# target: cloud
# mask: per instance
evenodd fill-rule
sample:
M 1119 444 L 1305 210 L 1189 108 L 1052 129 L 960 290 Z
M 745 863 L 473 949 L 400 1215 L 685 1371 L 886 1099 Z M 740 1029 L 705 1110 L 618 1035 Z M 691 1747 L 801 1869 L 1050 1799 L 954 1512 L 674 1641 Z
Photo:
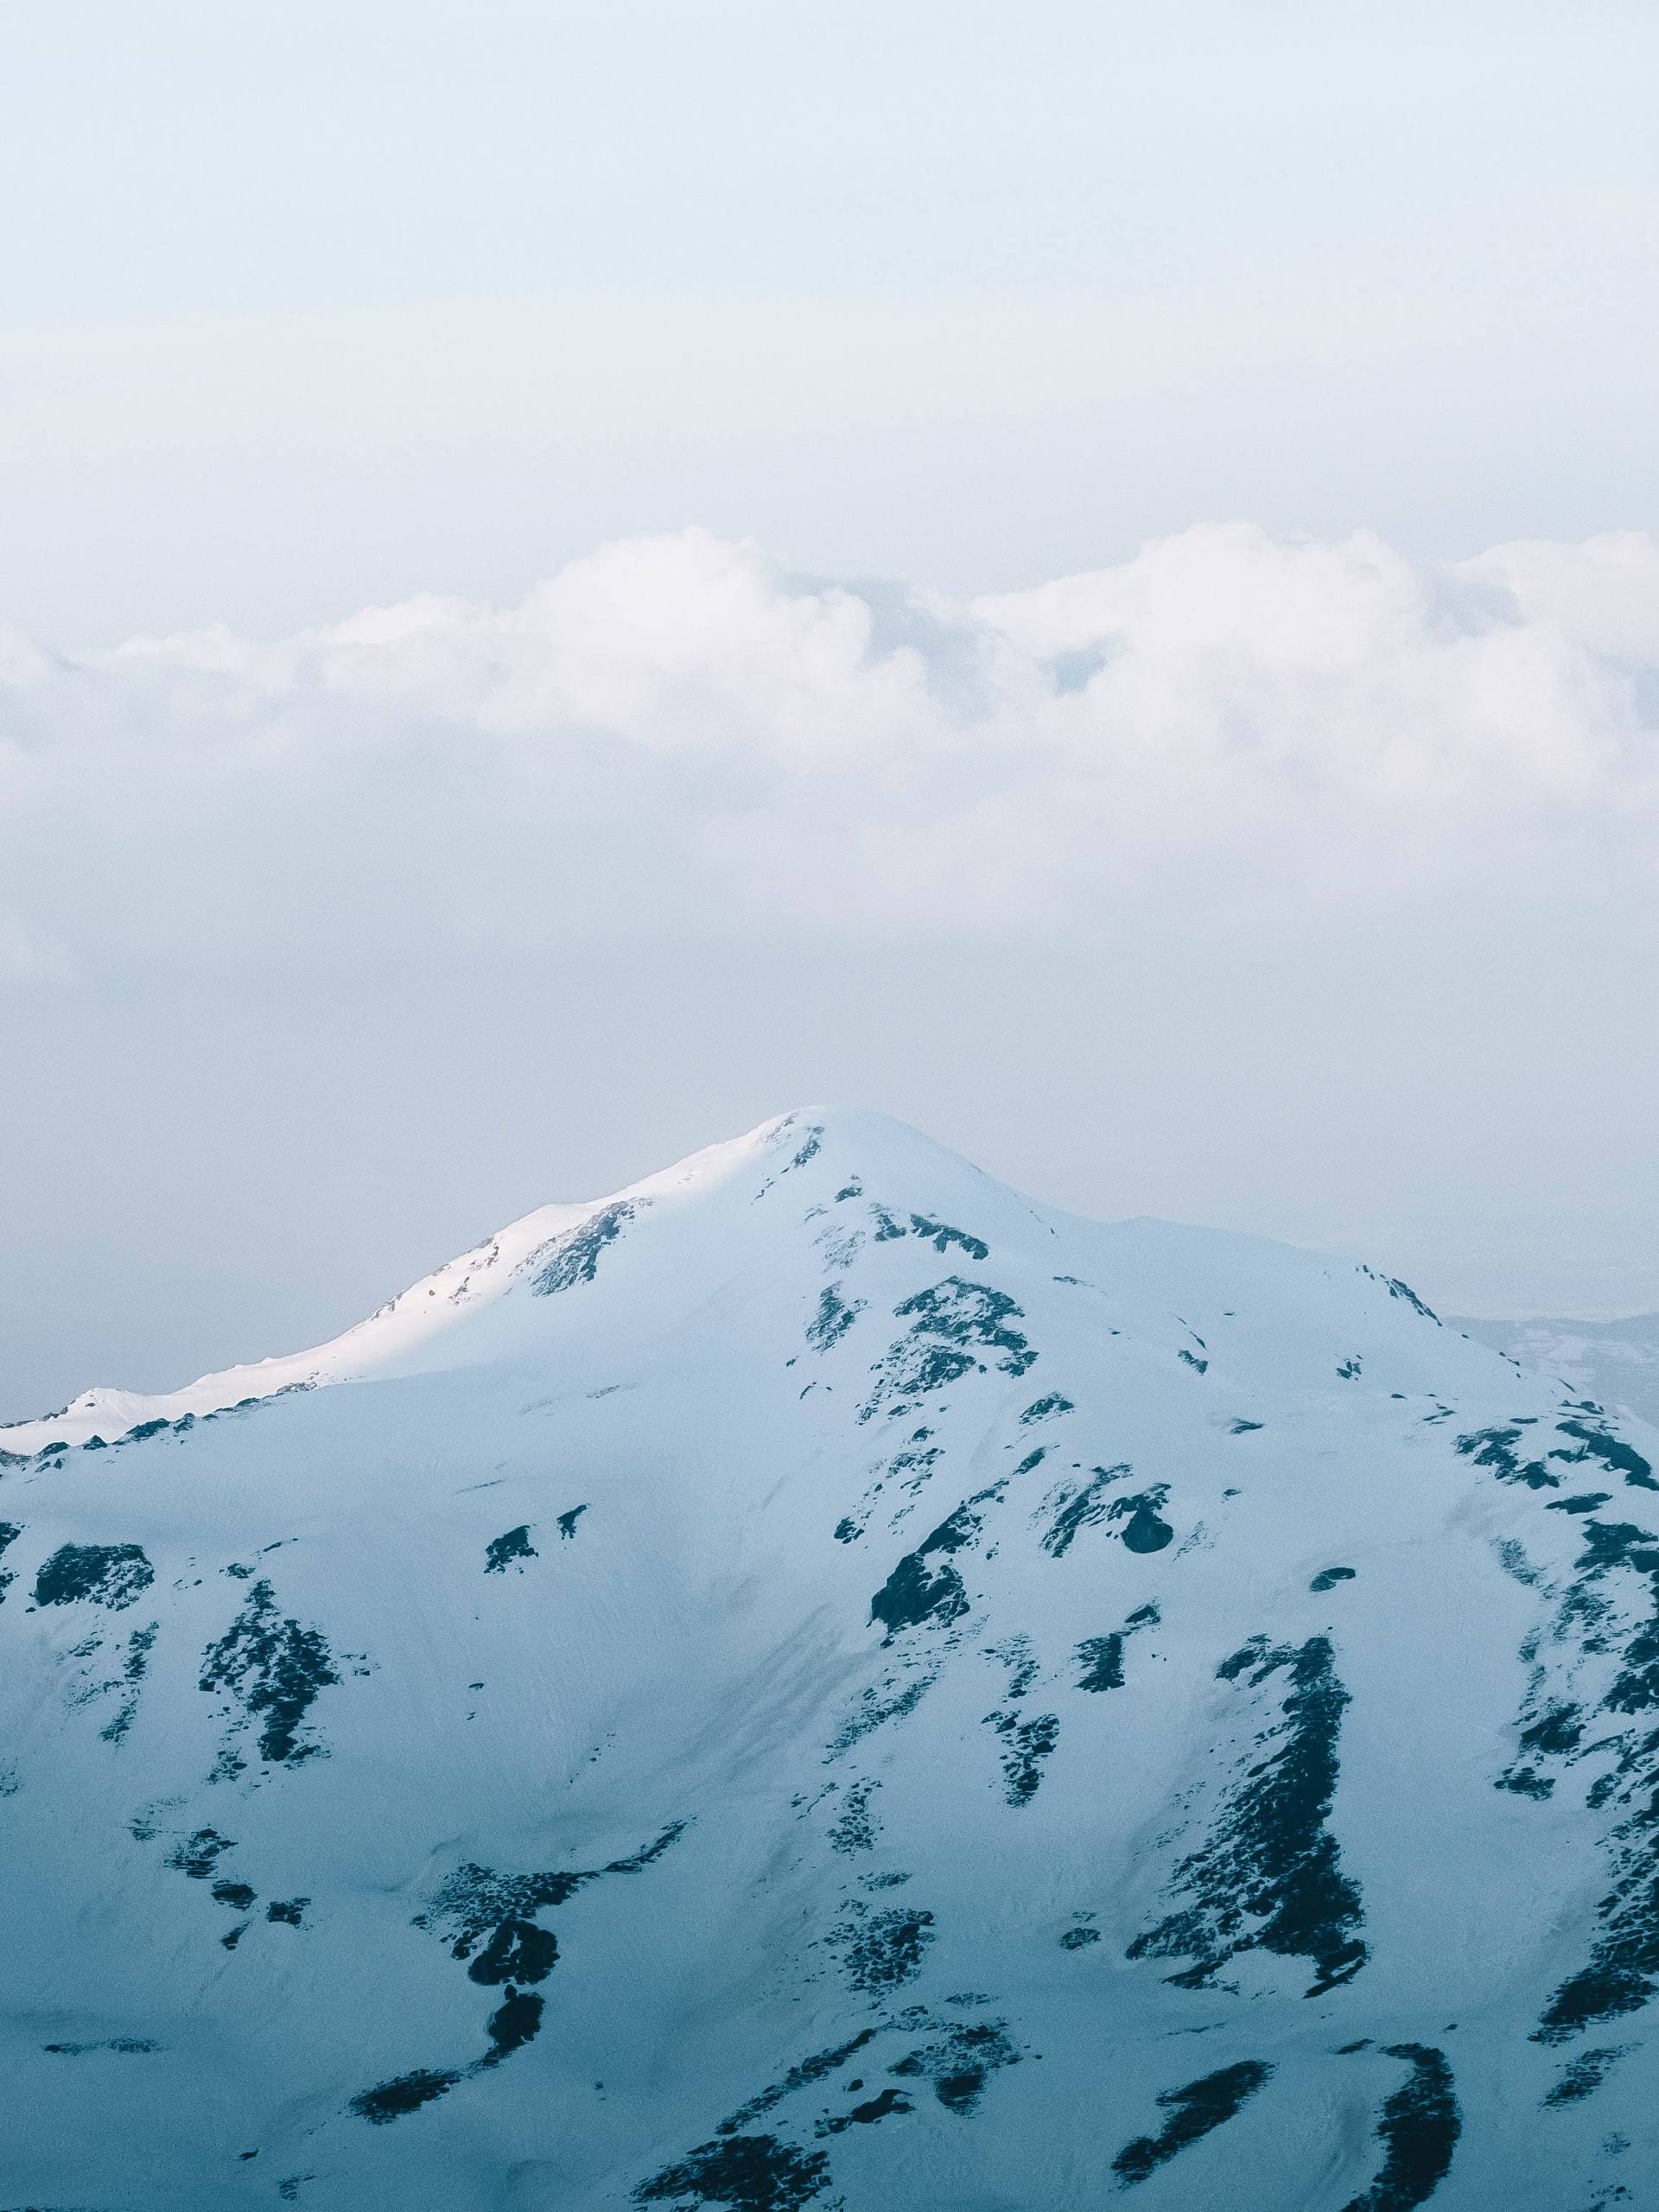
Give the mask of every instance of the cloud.
M 146 965 L 321 965 L 547 952 L 614 935 L 1021 936 L 1108 944 L 1128 931 L 1367 926 L 1452 907 L 1491 919 L 1587 909 L 1611 926 L 1650 928 L 1659 843 L 1659 543 L 1638 534 L 1501 547 L 1452 568 L 1425 569 L 1365 534 L 1337 543 L 1286 543 L 1233 524 L 1156 541 L 1124 565 L 960 605 L 921 589 L 801 579 L 760 550 L 696 531 L 607 545 L 502 609 L 427 596 L 270 643 L 215 628 L 56 660 L 0 633 L 0 972 L 39 982 Z

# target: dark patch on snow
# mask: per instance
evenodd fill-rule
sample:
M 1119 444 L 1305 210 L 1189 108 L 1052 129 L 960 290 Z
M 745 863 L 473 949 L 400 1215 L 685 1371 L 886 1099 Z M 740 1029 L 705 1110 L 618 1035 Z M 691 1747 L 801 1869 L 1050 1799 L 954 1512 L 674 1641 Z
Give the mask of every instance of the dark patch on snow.
M 874 1912 L 855 1898 L 849 1903 L 847 1917 L 831 1931 L 830 1942 L 839 1950 L 842 1970 L 852 1988 L 876 1997 L 912 1980 L 921 1969 L 926 1950 L 934 1939 L 932 1912 L 917 1908 L 893 1908 Z
M 893 2075 L 905 2078 L 924 2078 L 931 2082 L 938 2101 L 959 2116 L 966 2117 L 975 2111 L 989 2073 L 1020 2063 L 1021 2054 L 1007 2036 L 1002 2020 L 972 2023 L 944 2023 L 939 2039 L 911 2051 L 888 2069 Z
M 1058 1939 L 1060 1947 L 1070 1950 L 1085 1948 L 1101 1941 L 1101 1930 L 1084 1923 L 1074 1926 L 1063 1932 Z
M 1495 1785 L 1541 1801 L 1554 1792 L 1554 1777 L 1541 1776 L 1530 1761 L 1566 1758 L 1579 1750 L 1586 1724 L 1581 1709 L 1571 1701 L 1548 1697 L 1542 1687 L 1547 1678 L 1541 1669 L 1531 1685 L 1522 1709 L 1516 1757 Z
M 842 1797 L 841 1812 L 828 1833 L 831 1848 L 842 1855 L 874 1849 L 878 1827 L 870 1808 L 870 1798 L 880 1784 L 877 1778 L 865 1778 L 850 1784 Z
M 589 1509 L 585 1503 L 556 1516 L 556 1522 L 562 1541 L 574 1540 L 576 1531 L 576 1524 L 581 1516 Z
M 77 2056 L 104 2050 L 124 2055 L 146 2055 L 154 2053 L 164 2048 L 159 2044 L 148 2038 L 118 2037 L 96 2041 L 49 2043 L 41 2047 L 48 2054 Z
M 696 2147 L 683 2163 L 667 2168 L 634 2189 L 635 2203 L 671 2202 L 682 2207 L 722 2206 L 729 2212 L 796 2212 L 822 2193 L 830 2179 L 829 2162 L 823 2152 L 794 2148 L 768 2135 L 721 2139 Z
M 912 1320 L 908 1334 L 896 1341 L 872 1370 L 875 1385 L 859 1417 L 867 1421 L 886 1404 L 893 1414 L 989 1363 L 1013 1377 L 1023 1376 L 1038 1357 L 1026 1337 L 1009 1324 L 1025 1318 L 1022 1309 L 1007 1294 L 953 1275 L 901 1302 L 894 1310 L 895 1319 Z
M 1056 1417 L 1076 1409 L 1073 1402 L 1058 1392 L 1053 1392 L 1038 1399 L 1023 1412 L 1020 1417 L 1021 1426 Z
M 203 1827 L 175 1847 L 164 1861 L 166 1866 L 194 1879 L 212 1878 L 217 1860 L 226 1851 L 236 1847 L 234 1841 L 211 1827 Z
M 844 1300 L 835 1284 L 826 1286 L 820 1294 L 817 1313 L 805 1329 L 807 1343 L 820 1353 L 828 1351 L 845 1335 L 866 1305 L 864 1300 Z
M 1221 1664 L 1217 1678 L 1256 1690 L 1286 1682 L 1279 1714 L 1248 1744 L 1204 1844 L 1177 1864 L 1172 1888 L 1191 1901 L 1130 1944 L 1130 1958 L 1191 1955 L 1196 1963 L 1170 1978 L 1178 1986 L 1205 1986 L 1232 1956 L 1254 1948 L 1312 1961 L 1318 1971 L 1306 1995 L 1317 1996 L 1351 1979 L 1366 1961 L 1367 1948 L 1356 1932 L 1364 1921 L 1358 1889 L 1343 1871 L 1336 1840 L 1326 1827 L 1337 1782 L 1338 1730 L 1350 1696 L 1336 1675 L 1330 1641 L 1319 1636 L 1297 1647 L 1273 1647 L 1259 1637 Z
M 268 1922 L 300 1927 L 303 1926 L 303 1912 L 311 1901 L 308 1897 L 298 1897 L 287 1900 L 271 1900 L 268 1904 L 266 1916 Z
M 467 1969 L 470 1980 L 486 1986 L 525 1982 L 537 1983 L 545 1980 L 558 1959 L 558 1949 L 556 1936 L 531 1920 L 508 1916 L 496 1926 L 481 1948 L 471 1959 Z M 464 1955 L 458 1946 L 453 1955 Z
M 1554 1783 L 1552 1778 L 1540 1777 L 1534 1769 L 1511 1767 L 1498 1777 L 1494 1786 L 1536 1800 L 1547 1800 L 1554 1794 Z
M 1010 1675 L 1005 1694 L 1011 1701 L 1022 1699 L 1033 1685 L 1040 1671 L 1039 1663 L 1032 1651 L 1029 1638 L 1020 1632 L 998 1644 L 986 1647 L 986 1657 L 1006 1665 Z
M 114 1611 L 130 1606 L 155 1580 L 154 1571 L 141 1547 L 132 1544 L 79 1546 L 67 1543 L 55 1551 L 39 1570 L 33 1596 L 37 1605 L 53 1605 L 79 1602 L 95 1603 Z
M 872 2124 L 892 2114 L 911 2113 L 914 2108 L 908 2098 L 897 2089 L 888 2088 L 881 2091 L 874 2097 L 855 2106 L 843 2115 L 826 2117 L 817 2123 L 814 2133 L 821 2137 L 832 2136 L 843 2131 L 849 2126 Z
M 915 1431 L 911 1447 L 894 1455 L 888 1466 L 888 1478 L 897 1481 L 900 1488 L 909 1495 L 916 1495 L 925 1487 L 936 1464 L 943 1456 L 942 1447 L 932 1446 L 915 1448 L 932 1433 L 925 1427 Z
M 1156 2102 L 1171 2114 L 1157 2135 L 1136 2138 L 1122 2149 L 1113 2161 L 1113 2170 L 1124 2187 L 1143 2182 L 1162 2164 L 1234 2117 L 1247 2101 L 1268 2082 L 1273 2069 L 1262 2062 L 1244 2059 L 1182 2087 L 1160 2093 Z
M 809 1127 L 802 1144 L 781 1173 L 786 1173 L 805 1166 L 820 1153 L 824 1132 L 822 1125 L 813 1125 Z
M 587 1222 L 554 1239 L 546 1249 L 550 1255 L 531 1280 L 534 1295 L 553 1294 L 594 1280 L 601 1255 L 619 1236 L 644 1201 L 620 1200 L 606 1206 Z
M 148 1669 L 149 1658 L 159 1630 L 159 1624 L 153 1622 L 143 1628 L 134 1630 L 128 1640 L 127 1652 L 118 1687 L 124 1688 L 124 1694 L 116 1713 L 99 1732 L 103 1740 L 118 1744 L 124 1740 L 137 1713 L 139 1693 Z
M 1357 1354 L 1338 1365 L 1336 1371 L 1340 1379 L 1358 1379 L 1362 1372 L 1363 1360 L 1360 1355 Z
M 23 1534 L 22 1525 L 0 1521 L 0 1556 Z M 5 1592 L 16 1577 L 13 1572 L 0 1570 L 0 1601 L 3 1600 Z
M 322 1752 L 322 1745 L 301 1737 L 302 1726 L 321 1690 L 341 1682 L 322 1633 L 278 1614 L 270 1582 L 262 1580 L 252 1585 L 246 1604 L 219 1642 L 206 1650 L 199 1687 L 206 1694 L 226 1693 L 242 1707 L 243 1717 L 231 1725 L 232 1736 L 257 1719 L 260 1756 L 264 1761 L 295 1764 Z M 227 1764 L 240 1764 L 232 1752 Z
M 1308 1586 L 1311 1592 L 1317 1593 L 1327 1592 L 1341 1582 L 1356 1579 L 1356 1570 L 1344 1566 L 1333 1566 L 1321 1571 L 1312 1579 Z
M 1577 1494 L 1569 1497 L 1549 1501 L 1545 1509 L 1575 1516 L 1596 1510 L 1609 1503 L 1611 1494 L 1593 1492 Z
M 544 2000 L 538 1995 L 522 1993 L 509 1982 L 505 1989 L 504 2000 L 486 2023 L 492 2047 L 478 2063 L 480 2069 L 497 2065 L 533 2039 L 539 2031 Z
M 1107 1488 L 1133 1471 L 1130 1463 L 1122 1463 L 1109 1468 L 1091 1468 L 1091 1479 L 1077 1491 L 1063 1491 L 1057 1494 L 1058 1509 L 1041 1540 L 1043 1548 L 1055 1558 L 1065 1556 L 1082 1529 L 1106 1519 L 1109 1503 L 1103 1494 Z
M 871 1600 L 871 1620 L 882 1623 L 888 1630 L 887 1643 L 899 1630 L 929 1623 L 944 1627 L 969 1610 L 965 1590 L 957 1569 L 945 1563 L 930 1570 L 924 1563 L 929 1546 L 925 1544 L 901 1559 L 883 1586 Z
M 1442 1325 L 1440 1318 L 1412 1288 L 1400 1279 L 1382 1277 L 1382 1281 L 1391 1297 L 1404 1300 L 1421 1316 L 1439 1325 Z
M 1077 1648 L 1076 1656 L 1085 1670 L 1077 1686 L 1081 1690 L 1097 1693 L 1124 1687 L 1123 1664 L 1124 1637 L 1122 1631 L 1084 1641 Z
M 247 1912 L 257 1900 L 257 1891 L 251 1886 L 244 1883 L 221 1879 L 213 1882 L 211 1893 L 215 1900 L 238 1912 Z
M 459 1961 L 472 1960 L 484 1939 L 499 1940 L 507 1930 L 531 1921 L 537 1911 L 559 1906 L 582 1888 L 606 1875 L 641 1872 L 659 1859 L 685 1831 L 686 1822 L 671 1823 L 652 1843 L 629 1857 L 586 1870 L 503 1874 L 474 1862 L 463 1862 L 444 1878 L 427 1910 L 416 1917 L 413 1925 L 446 1934 L 451 1941 L 451 1955 Z M 531 1958 L 522 1955 L 512 1970 L 519 1980 L 540 1980 L 551 1967 L 556 1949 L 536 1973 Z M 473 1976 L 485 1981 L 504 1978 L 492 1971 Z
M 893 1675 L 861 1691 L 850 1715 L 826 1747 L 825 1760 L 834 1759 L 879 1726 L 909 1715 L 938 1678 L 936 1669 L 930 1668 L 912 1673 L 907 1681 Z
M 1534 2037 L 1552 2044 L 1639 2009 L 1651 1999 L 1659 1983 L 1659 1732 L 1651 1718 L 1659 1708 L 1659 1541 L 1635 1525 L 1588 1520 L 1581 1527 L 1586 1546 L 1574 1563 L 1575 1578 L 1561 1599 L 1550 1640 L 1559 1645 L 1572 1637 L 1586 1657 L 1615 1653 L 1620 1666 L 1598 1710 L 1613 1722 L 1612 1732 L 1580 1741 L 1592 1719 L 1570 1699 L 1547 1692 L 1548 1670 L 1539 1669 L 1522 1709 L 1523 1741 L 1536 1759 L 1570 1762 L 1611 1751 L 1616 1756 L 1591 1786 L 1585 1802 L 1592 1811 L 1611 1802 L 1624 1815 L 1603 1839 L 1611 1863 L 1610 1887 L 1595 1906 L 1599 1927 L 1586 1965 L 1554 1992 Z M 1645 1614 L 1619 1638 L 1609 1578 L 1623 1570 L 1645 1582 Z M 1552 1783 L 1531 1767 L 1519 1770 L 1516 1781 L 1535 1785 L 1526 1794 L 1545 1794 Z
M 986 1718 L 1004 1742 L 1001 1755 L 1006 1802 L 1016 1808 L 1027 1805 L 1036 1794 L 1042 1777 L 1042 1764 L 1058 1744 L 1059 1717 L 1050 1713 L 1023 1721 L 1016 1713 L 994 1713 Z
M 1557 1424 L 1558 1432 L 1579 1440 L 1577 1450 L 1552 1449 L 1549 1458 L 1577 1465 L 1592 1459 L 1606 1466 L 1611 1471 L 1622 1473 L 1627 1484 L 1659 1491 L 1659 1479 L 1655 1478 L 1650 1464 L 1632 1448 L 1605 1428 L 1568 1419 Z
M 530 1541 L 530 1524 L 520 1524 L 486 1544 L 485 1573 L 504 1573 L 510 1563 L 538 1557 L 538 1554 Z
M 1120 1532 L 1125 1548 L 1138 1554 L 1149 1554 L 1163 1549 L 1173 1541 L 1173 1529 L 1160 1516 L 1169 1494 L 1169 1484 L 1160 1483 L 1143 1493 L 1115 1499 L 1107 1509 L 1105 1517 L 1109 1522 L 1123 1520 L 1126 1524 Z
M 977 1262 L 984 1262 L 990 1256 L 988 1245 L 978 1236 L 912 1211 L 910 1216 L 911 1232 L 931 1244 L 942 1257 L 953 1244 L 962 1249 L 965 1255 Z
M 1546 2107 L 1555 2107 L 1581 2101 L 1594 2093 L 1625 2048 L 1615 2045 L 1586 2051 L 1571 2062 L 1541 2101 Z
M 1178 1348 L 1178 1357 L 1194 1370 L 1201 1376 L 1207 1371 L 1208 1361 L 1195 1355 L 1185 1348 Z
M 1262 1422 L 1236 1417 L 1230 1425 L 1230 1434 L 1238 1435 L 1260 1431 L 1266 1426 Z
M 1384 2046 L 1387 2056 L 1408 2062 L 1413 2070 L 1406 2084 L 1385 2101 L 1376 2133 L 1384 2151 L 1383 2164 L 1369 2190 L 1344 2206 L 1343 2212 L 1412 2212 L 1432 2196 L 1449 2171 L 1461 2129 L 1461 2116 L 1454 2093 L 1452 2071 L 1441 2050 L 1414 2044 Z
M 350 2111 L 373 2124 L 385 2125 L 413 2112 L 449 2092 L 462 2078 L 461 2071 L 419 2069 L 355 2096 L 350 2101 Z
M 1522 1440 L 1522 1427 L 1519 1424 L 1477 1431 L 1453 1440 L 1457 1452 L 1472 1459 L 1475 1465 L 1492 1469 L 1501 1481 L 1522 1483 L 1530 1488 L 1559 1487 L 1560 1478 L 1548 1470 L 1541 1459 L 1522 1460 L 1516 1448 Z
M 546 1979 L 559 1957 L 555 1936 L 534 1923 L 534 1913 L 565 1902 L 580 1889 L 606 1875 L 638 1872 L 656 1861 L 683 1832 L 685 1823 L 675 1823 L 640 1852 L 592 1869 L 505 1876 L 471 1861 L 456 1867 L 440 1886 L 428 1911 L 416 1916 L 415 1925 L 448 1936 L 453 1958 L 467 1962 L 468 1978 L 484 1986 L 503 1987 L 503 2000 L 486 2020 L 489 2049 L 467 2069 L 418 2069 L 352 2100 L 350 2110 L 375 2122 L 390 2121 L 439 2096 L 464 2079 L 499 2065 L 537 2035 L 544 2001 L 518 1986 Z
M 999 1501 L 1003 1484 L 992 1484 L 960 1504 L 911 1552 L 904 1554 L 871 1603 L 870 1619 L 886 1626 L 887 1643 L 902 1630 L 924 1625 L 947 1626 L 968 1611 L 968 1599 L 960 1576 L 948 1558 L 970 1546 L 980 1531 L 984 1515 L 976 1509 Z M 933 1558 L 940 1562 L 931 1568 L 925 1562 Z
M 868 2026 L 842 2044 L 814 2054 L 787 2070 L 782 2080 L 768 2086 L 718 2124 L 715 2133 L 722 2136 L 739 2133 L 789 2095 L 834 2073 L 874 2039 L 880 2029 Z M 856 2082 L 849 2086 L 854 2089 L 863 2085 Z

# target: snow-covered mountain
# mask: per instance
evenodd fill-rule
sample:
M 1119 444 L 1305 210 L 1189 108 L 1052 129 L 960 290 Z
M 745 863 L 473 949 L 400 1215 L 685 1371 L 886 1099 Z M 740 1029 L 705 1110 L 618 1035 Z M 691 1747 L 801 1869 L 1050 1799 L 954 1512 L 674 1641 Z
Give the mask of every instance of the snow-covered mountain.
M 1659 2195 L 1659 2120 L 1649 2076 L 1659 1932 L 1659 1439 L 1442 1326 L 1406 1287 L 1349 1262 L 1145 1220 L 1101 1226 L 1027 1203 L 901 1126 L 845 1113 L 788 1116 L 607 1201 L 531 1216 L 329 1347 L 146 1401 L 95 1391 L 58 1417 L 1 1432 L 3 2205 L 168 2212 L 297 2204 L 315 2212 L 1067 2212 L 1125 2201 L 1139 2212 L 1589 2212 Z

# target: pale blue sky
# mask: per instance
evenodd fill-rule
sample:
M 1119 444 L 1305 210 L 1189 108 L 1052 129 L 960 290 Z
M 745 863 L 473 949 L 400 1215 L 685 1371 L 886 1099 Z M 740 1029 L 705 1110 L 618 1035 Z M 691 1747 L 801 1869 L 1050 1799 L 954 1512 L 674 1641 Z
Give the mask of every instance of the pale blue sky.
M 270 632 L 428 588 L 505 598 L 609 536 L 697 524 L 762 541 L 809 571 L 890 574 L 957 591 L 1012 586 L 1123 556 L 1149 535 L 1237 514 L 1279 531 L 1376 528 L 1413 554 L 1466 554 L 1513 535 L 1568 536 L 1659 519 L 1652 410 L 1659 12 L 1613 0 L 1556 4 L 1061 0 L 10 0 L 0 11 L 1 617 L 60 645 L 219 620 Z

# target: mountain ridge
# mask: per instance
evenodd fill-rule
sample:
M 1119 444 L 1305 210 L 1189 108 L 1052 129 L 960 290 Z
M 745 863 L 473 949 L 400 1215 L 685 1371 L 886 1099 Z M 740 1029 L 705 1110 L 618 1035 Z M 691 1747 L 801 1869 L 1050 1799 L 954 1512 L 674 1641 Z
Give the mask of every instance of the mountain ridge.
M 0 1451 L 27 1457 L 56 1439 L 78 1446 L 96 1436 L 107 1446 L 143 1423 L 232 1410 L 289 1390 L 369 1378 L 443 1337 L 460 1307 L 468 1314 L 505 1293 L 533 1262 L 535 1253 L 613 1206 L 652 1201 L 737 1175 L 779 1130 L 792 1126 L 836 1129 L 849 1141 L 862 1134 L 949 1162 L 960 1173 L 991 1181 L 976 1166 L 906 1122 L 869 1109 L 824 1105 L 797 1108 L 766 1118 L 741 1135 L 702 1147 L 674 1163 L 595 1198 L 555 1202 L 533 1209 L 421 1277 L 335 1337 L 294 1353 L 269 1356 L 209 1372 L 172 1391 L 143 1392 L 96 1384 L 54 1412 L 0 1424 Z M 1190 1227 L 1199 1236 L 1249 1237 L 1247 1232 L 1217 1231 L 1141 1215 L 1125 1217 L 1122 1226 L 1154 1224 L 1175 1233 Z M 1025 1200 L 1033 1210 L 1059 1221 L 1087 1221 L 1069 1210 Z

